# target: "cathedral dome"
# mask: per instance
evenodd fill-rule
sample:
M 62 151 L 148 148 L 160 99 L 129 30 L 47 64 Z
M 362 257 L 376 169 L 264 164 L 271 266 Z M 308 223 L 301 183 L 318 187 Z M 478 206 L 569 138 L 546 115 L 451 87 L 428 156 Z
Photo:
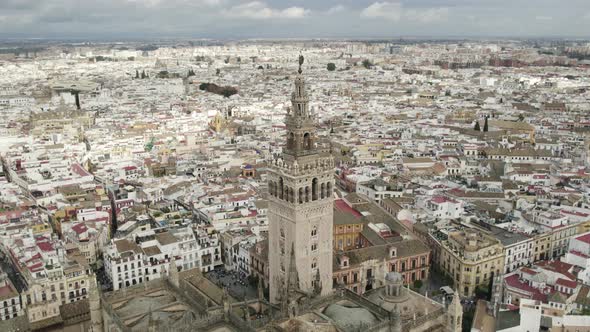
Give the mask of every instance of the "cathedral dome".
M 389 283 L 402 283 L 403 281 L 403 279 L 400 273 L 396 272 L 388 272 L 385 277 L 385 280 Z

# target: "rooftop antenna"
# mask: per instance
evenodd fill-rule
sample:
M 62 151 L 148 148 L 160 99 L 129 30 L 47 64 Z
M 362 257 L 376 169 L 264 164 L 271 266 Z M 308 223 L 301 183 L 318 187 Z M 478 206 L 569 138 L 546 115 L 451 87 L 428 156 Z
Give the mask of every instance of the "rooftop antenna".
M 299 66 L 298 73 L 301 74 L 302 74 L 302 67 L 301 67 L 304 61 L 304 58 L 302 54 L 300 54 L 299 57 Z

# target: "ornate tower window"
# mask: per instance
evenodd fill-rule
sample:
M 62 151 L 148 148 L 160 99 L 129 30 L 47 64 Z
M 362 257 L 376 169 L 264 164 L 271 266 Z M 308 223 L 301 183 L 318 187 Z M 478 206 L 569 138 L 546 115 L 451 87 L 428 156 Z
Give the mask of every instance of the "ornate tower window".
M 312 228 L 311 235 L 312 237 L 316 237 L 317 235 L 317 227 L 315 224 Z
M 318 199 L 318 179 L 316 178 L 315 177 L 312 181 L 312 200 L 314 201 Z
M 311 150 L 312 146 L 311 138 L 311 134 L 309 133 L 305 133 L 303 137 L 304 149 L 309 150 Z

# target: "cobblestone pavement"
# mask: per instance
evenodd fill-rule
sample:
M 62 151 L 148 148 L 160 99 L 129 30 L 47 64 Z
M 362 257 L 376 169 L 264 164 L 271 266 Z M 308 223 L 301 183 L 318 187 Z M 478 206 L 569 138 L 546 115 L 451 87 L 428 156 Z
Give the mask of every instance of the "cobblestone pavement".
M 214 283 L 222 287 L 227 288 L 230 295 L 238 300 L 242 300 L 244 296 L 248 299 L 253 299 L 257 298 L 257 286 L 250 284 L 246 276 L 239 276 L 237 272 L 218 268 L 212 271 L 205 273 L 205 276 Z

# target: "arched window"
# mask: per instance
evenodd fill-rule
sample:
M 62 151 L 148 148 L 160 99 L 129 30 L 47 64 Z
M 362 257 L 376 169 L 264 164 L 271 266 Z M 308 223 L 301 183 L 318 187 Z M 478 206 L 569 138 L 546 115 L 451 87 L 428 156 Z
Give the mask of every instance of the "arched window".
M 312 145 L 311 141 L 311 137 L 310 133 L 305 133 L 303 137 L 304 148 L 305 150 L 309 150 L 313 147 L 310 146 Z
M 311 197 L 310 198 L 311 194 L 311 191 L 309 186 L 306 186 L 305 189 L 305 202 L 309 202 Z
M 318 199 L 318 179 L 316 178 L 315 177 L 312 181 L 312 200 L 314 201 Z
M 326 197 L 331 197 L 332 195 L 332 183 L 330 182 L 328 182 L 326 187 L 327 189 Z
M 311 232 L 311 236 L 313 237 L 317 236 L 317 227 L 315 224 L 312 228 Z
M 294 148 L 295 139 L 294 137 L 294 133 L 290 132 L 288 136 L 287 147 L 290 149 Z
M 290 190 L 290 198 L 289 202 L 292 203 L 296 202 L 295 201 L 295 192 L 293 188 L 292 187 L 288 190 Z
M 322 183 L 321 186 L 320 195 L 320 199 L 324 199 L 326 195 L 326 187 L 325 183 Z
M 303 188 L 299 188 L 298 193 L 298 200 L 299 204 L 302 204 L 304 201 L 304 190 Z
M 283 199 L 284 195 L 284 182 L 282 176 L 279 180 L 278 185 L 278 197 L 281 199 Z

